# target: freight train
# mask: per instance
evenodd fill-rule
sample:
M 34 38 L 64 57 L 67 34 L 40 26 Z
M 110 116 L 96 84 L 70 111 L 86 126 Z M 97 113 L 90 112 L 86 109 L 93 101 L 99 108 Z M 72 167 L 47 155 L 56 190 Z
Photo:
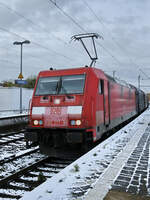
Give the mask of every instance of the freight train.
M 41 152 L 51 155 L 54 155 L 61 151 L 62 147 L 66 147 L 67 151 L 69 146 L 77 145 L 82 147 L 90 143 L 94 143 L 100 139 L 105 134 L 119 125 L 137 116 L 145 110 L 148 106 L 148 98 L 144 92 L 131 85 L 120 82 L 112 77 L 109 76 L 101 70 L 93 67 L 88 67 L 86 66 L 81 68 L 55 70 L 51 69 L 46 71 L 41 71 L 38 76 L 36 82 L 30 107 L 30 120 L 28 128 L 25 134 L 25 137 L 27 144 L 32 143 L 36 143 L 40 146 Z

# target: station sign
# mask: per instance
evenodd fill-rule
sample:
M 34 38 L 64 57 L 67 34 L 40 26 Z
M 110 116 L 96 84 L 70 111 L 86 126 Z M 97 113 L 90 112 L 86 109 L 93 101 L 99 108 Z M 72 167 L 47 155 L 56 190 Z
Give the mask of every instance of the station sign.
M 15 84 L 24 85 L 28 84 L 27 83 L 27 81 L 25 80 L 17 79 L 16 81 L 15 79 Z

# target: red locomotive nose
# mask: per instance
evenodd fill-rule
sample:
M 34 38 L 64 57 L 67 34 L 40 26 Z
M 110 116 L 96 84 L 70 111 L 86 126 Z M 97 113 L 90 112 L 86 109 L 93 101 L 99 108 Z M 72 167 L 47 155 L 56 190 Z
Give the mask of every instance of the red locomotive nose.
M 70 126 L 73 127 L 82 125 L 81 121 L 82 115 L 82 106 L 62 106 L 58 105 L 60 106 L 38 107 L 33 107 L 32 112 L 33 125 L 38 126 L 43 126 L 46 128 L 66 128 Z M 42 123 L 40 123 L 41 121 L 42 119 Z
M 44 122 L 45 127 L 67 127 L 68 125 L 68 120 L 67 107 L 60 107 L 56 106 L 58 107 L 48 107 L 45 109 Z

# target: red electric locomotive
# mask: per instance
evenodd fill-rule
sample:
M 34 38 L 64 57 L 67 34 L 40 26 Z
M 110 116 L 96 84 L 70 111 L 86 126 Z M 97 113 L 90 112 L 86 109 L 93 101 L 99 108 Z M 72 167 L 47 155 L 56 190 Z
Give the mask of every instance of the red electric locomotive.
M 64 152 L 62 149 L 68 152 L 68 146 L 71 147 L 75 145 L 85 147 L 89 144 L 98 141 L 102 136 L 104 134 L 115 127 L 127 121 L 142 112 L 148 105 L 145 94 L 140 90 L 138 90 L 133 86 L 121 83 L 109 76 L 99 69 L 91 67 L 97 58 L 97 56 L 94 39 L 99 37 L 98 34 L 82 34 L 73 37 L 73 39 L 81 41 L 92 61 L 90 67 L 59 70 L 53 70 L 43 71 L 39 73 L 34 90 L 30 108 L 30 123 L 25 136 L 28 146 L 29 142 L 36 143 L 40 146 L 41 152 L 54 156 L 58 154 L 60 157 L 61 151 L 64 156 Z M 86 39 L 90 37 L 92 38 L 95 53 L 95 57 L 92 57 L 85 46 L 83 39 Z
M 105 74 L 104 72 L 98 69 L 89 67 L 83 67 L 83 68 L 56 70 L 43 71 L 39 73 L 33 94 L 30 113 L 30 122 L 28 130 L 25 134 L 26 141 L 38 142 L 42 152 L 52 154 L 62 146 L 76 144 L 80 144 L 84 146 L 85 144 L 99 140 L 104 133 L 124 122 L 136 115 L 138 111 L 136 96 L 136 88 L 128 85 L 123 85 L 119 83 L 114 79 Z

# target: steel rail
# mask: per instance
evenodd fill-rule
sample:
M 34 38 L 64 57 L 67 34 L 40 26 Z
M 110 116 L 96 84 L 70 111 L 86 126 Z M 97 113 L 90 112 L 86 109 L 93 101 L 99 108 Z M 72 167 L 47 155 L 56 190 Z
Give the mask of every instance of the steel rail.
M 15 142 L 19 140 L 23 140 L 24 138 L 24 136 L 10 140 L 2 142 L 0 142 L 0 145 L 3 145 Z
M 23 153 L 25 154 L 21 154 L 17 156 L 15 154 L 10 156 L 11 157 L 7 157 L 1 160 L 0 159 L 0 164 L 3 164 L 8 163 L 22 157 L 29 155 L 38 151 L 40 149 L 38 148 L 33 150 Z
M 0 180 L 0 187 L 1 187 L 8 184 L 8 182 L 9 182 L 17 178 L 18 178 L 18 177 L 23 175 L 29 171 L 30 171 L 39 165 L 45 163 L 43 162 L 48 162 L 46 161 L 50 160 L 50 157 L 46 157 L 46 158 L 40 160 L 35 163 L 33 163 L 33 164 L 29 166 L 24 168 L 17 172 L 4 178 Z
M 9 193 L 9 189 L 16 190 L 21 190 L 25 191 L 23 193 L 26 191 L 30 191 L 45 181 L 47 179 L 41 180 L 39 180 L 39 176 L 37 172 L 42 173 L 47 172 L 45 173 L 49 173 L 43 177 L 50 178 L 60 171 L 61 170 L 70 164 L 74 161 L 73 159 L 69 160 L 59 159 L 56 160 L 55 158 L 51 157 L 46 157 L 34 163 L 29 166 L 22 169 L 18 171 L 13 174 L 6 177 L 0 180 L 0 189 L 4 189 L 4 191 L 0 192 L 0 197 L 5 198 L 12 199 L 19 199 L 24 194 L 18 194 L 11 192 L 11 194 Z M 37 180 L 30 180 L 30 177 L 37 177 Z M 23 183 L 27 186 L 22 185 L 18 186 L 17 182 L 22 183 Z M 26 179 L 22 178 L 22 176 L 29 177 L 29 179 Z M 50 170 L 44 168 L 53 168 L 56 170 Z M 60 170 L 60 164 L 64 166 Z M 12 184 L 12 182 L 16 182 L 16 185 Z M 8 189 L 8 193 L 6 192 Z
M 23 133 L 26 131 L 24 130 L 21 131 L 13 132 L 6 134 L 8 133 L 0 134 L 0 139 L 3 139 L 3 137 L 6 138 L 4 137 L 12 136 Z

